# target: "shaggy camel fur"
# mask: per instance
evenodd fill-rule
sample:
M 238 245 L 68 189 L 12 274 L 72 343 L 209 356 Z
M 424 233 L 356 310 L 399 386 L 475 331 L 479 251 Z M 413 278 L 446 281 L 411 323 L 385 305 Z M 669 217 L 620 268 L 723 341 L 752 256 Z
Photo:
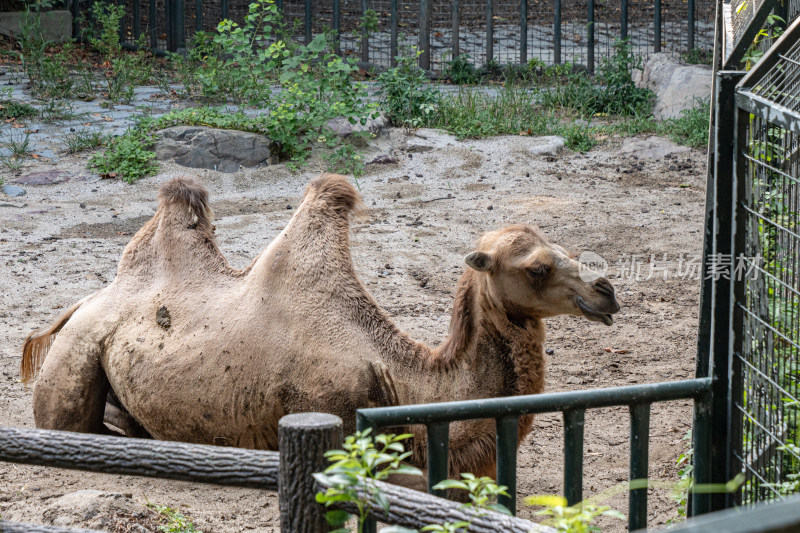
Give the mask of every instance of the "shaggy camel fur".
M 75 305 L 52 326 L 30 335 L 24 347 L 23 380 L 31 379 L 50 345 L 34 390 L 33 405 L 37 427 L 84 432 L 103 432 L 107 396 L 112 396 L 153 438 L 276 450 L 278 420 L 287 413 L 322 410 L 343 417 L 346 432 L 353 431 L 356 408 L 540 393 L 544 388 L 544 318 L 561 314 L 581 315 L 610 325 L 619 308 L 612 285 L 604 278 L 582 281 L 578 263 L 534 228 L 518 224 L 484 235 L 465 261 L 468 267 L 457 286 L 449 337 L 436 349 L 416 342 L 399 330 L 358 279 L 350 257 L 349 217 L 360 202 L 356 191 L 343 176 L 323 175 L 309 184 L 301 204 L 284 231 L 243 271 L 232 270 L 216 245 L 206 190 L 189 179 L 172 180 L 161 188 L 157 213 L 135 236 L 124 251 L 114 282 Z M 466 472 L 492 476 L 495 463 L 495 423 L 483 420 L 451 424 L 450 475 Z M 424 465 L 426 457 L 424 428 L 412 427 L 414 464 Z M 531 431 L 532 416 L 525 416 L 518 427 L 520 440 Z

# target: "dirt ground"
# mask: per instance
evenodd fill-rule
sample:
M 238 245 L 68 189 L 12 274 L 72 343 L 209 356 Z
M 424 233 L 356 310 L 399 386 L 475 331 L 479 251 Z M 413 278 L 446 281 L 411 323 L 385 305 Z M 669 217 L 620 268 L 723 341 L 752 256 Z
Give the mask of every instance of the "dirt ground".
M 548 320 L 547 391 L 564 391 L 693 378 L 698 305 L 699 281 L 675 275 L 647 277 L 650 256 L 677 261 L 680 255 L 699 256 L 702 245 L 705 154 L 693 149 L 668 159 L 646 160 L 619 154 L 620 139 L 612 139 L 585 155 L 566 151 L 554 157 L 530 153 L 539 141 L 525 136 L 450 143 L 433 151 L 412 153 L 404 149 L 404 131 L 391 131 L 396 164 L 372 164 L 357 182 L 368 209 L 364 218 L 352 224 L 354 262 L 361 278 L 399 325 L 417 339 L 436 345 L 447 332 L 455 282 L 465 267 L 462 260 L 479 234 L 517 221 L 538 225 L 552 241 L 578 253 L 587 249 L 607 259 L 622 308 L 611 328 L 573 316 Z M 275 237 L 290 218 L 306 184 L 321 170 L 318 162 L 295 174 L 280 165 L 228 174 L 163 165 L 161 173 L 132 185 L 98 178 L 85 169 L 85 157 L 74 156 L 53 166 L 37 162 L 22 172 L 61 170 L 69 180 L 55 185 L 27 186 L 26 197 L 0 199 L 0 425 L 33 427 L 30 390 L 17 381 L 22 341 L 30 331 L 50 323 L 65 307 L 111 282 L 123 247 L 155 210 L 157 185 L 176 175 L 194 175 L 210 190 L 219 245 L 234 267 L 244 267 Z M 4 519 L 42 523 L 53 519 L 47 510 L 53 499 L 85 488 L 131 495 L 135 501 L 169 505 L 189 515 L 203 532 L 279 531 L 276 493 L 0 463 L 0 514 Z M 627 480 L 629 421 L 626 408 L 587 411 L 585 446 L 585 496 L 596 495 Z M 562 493 L 562 426 L 560 414 L 540 415 L 519 453 L 519 496 Z M 650 477 L 669 482 L 677 481 L 676 457 L 686 448 L 683 438 L 692 421 L 688 401 L 654 405 L 651 418 Z M 667 489 L 651 489 L 649 501 L 650 525 L 663 524 L 678 513 Z M 616 268 L 635 256 L 644 263 L 638 280 Z M 627 496 L 621 493 L 604 502 L 626 513 Z M 535 510 L 519 502 L 519 515 L 532 518 Z M 622 531 L 624 523 L 608 523 L 608 531 Z

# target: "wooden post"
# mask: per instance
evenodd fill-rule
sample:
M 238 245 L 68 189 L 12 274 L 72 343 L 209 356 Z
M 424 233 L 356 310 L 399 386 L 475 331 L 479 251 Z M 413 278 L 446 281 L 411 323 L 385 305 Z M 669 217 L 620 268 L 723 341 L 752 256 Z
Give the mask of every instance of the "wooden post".
M 326 451 L 341 447 L 343 440 L 341 419 L 334 415 L 319 413 L 301 413 L 284 416 L 279 422 L 278 432 L 280 461 L 278 485 L 281 531 L 287 533 L 321 533 L 330 531 L 325 517 L 326 509 L 315 501 L 316 483 L 311 474 L 323 471 L 329 464 L 323 455 Z

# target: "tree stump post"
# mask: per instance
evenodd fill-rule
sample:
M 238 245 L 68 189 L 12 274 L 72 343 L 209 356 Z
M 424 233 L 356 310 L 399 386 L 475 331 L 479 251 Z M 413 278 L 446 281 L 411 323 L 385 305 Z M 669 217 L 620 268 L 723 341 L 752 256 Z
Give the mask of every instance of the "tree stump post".
M 302 413 L 284 416 L 279 422 L 278 432 L 280 461 L 278 485 L 281 531 L 285 533 L 322 533 L 330 530 L 325 517 L 326 509 L 315 501 L 316 483 L 311 474 L 322 471 L 330 464 L 324 456 L 325 452 L 331 449 L 340 448 L 343 442 L 342 421 L 338 416 L 320 413 Z

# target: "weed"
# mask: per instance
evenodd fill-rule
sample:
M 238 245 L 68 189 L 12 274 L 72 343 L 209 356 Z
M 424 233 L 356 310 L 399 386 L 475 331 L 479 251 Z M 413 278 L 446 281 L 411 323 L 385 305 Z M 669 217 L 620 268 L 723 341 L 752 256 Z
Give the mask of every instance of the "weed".
M 590 125 L 574 123 L 565 128 L 562 134 L 565 140 L 565 146 L 573 150 L 584 153 L 590 150 L 597 142 L 594 135 L 593 130 Z
M 600 530 L 591 523 L 599 516 L 608 516 L 625 521 L 625 515 L 606 506 L 598 506 L 588 502 L 581 502 L 568 508 L 565 498 L 557 496 L 533 496 L 525 499 L 527 505 L 546 506 L 546 509 L 536 512 L 537 515 L 550 517 L 545 523 L 560 532 L 569 533 L 587 533 Z
M 76 153 L 101 146 L 105 143 L 106 137 L 101 130 L 91 130 L 87 128 L 83 128 L 78 130 L 71 128 L 71 132 L 65 135 L 64 142 L 67 153 Z
M 16 173 L 21 169 L 22 165 L 22 159 L 18 157 L 12 156 L 10 157 L 0 156 L 0 164 L 5 168 L 12 172 Z
M 166 523 L 158 526 L 158 530 L 163 533 L 204 533 L 197 529 L 190 519 L 175 509 L 165 506 L 148 504 L 148 507 L 152 508 L 158 513 L 161 520 Z
M 413 436 L 409 434 L 395 435 L 378 435 L 373 439 L 370 435 L 371 429 L 346 437 L 342 450 L 331 450 L 324 454 L 333 464 L 326 469 L 324 473 L 315 473 L 314 477 L 326 490 L 317 494 L 317 502 L 324 503 L 327 507 L 341 501 L 353 501 L 358 509 L 358 532 L 362 533 L 368 514 L 370 501 L 374 501 L 388 511 L 388 502 L 374 483 L 375 480 L 384 480 L 393 474 L 422 475 L 421 470 L 402 463 L 412 454 L 404 451 L 402 441 Z M 342 526 L 350 517 L 349 513 L 339 510 L 326 512 L 326 517 L 330 525 L 338 528 L 335 533 L 341 533 L 350 531 Z
M 89 166 L 96 169 L 103 175 L 109 177 L 121 177 L 126 183 L 132 183 L 145 176 L 154 173 L 158 168 L 155 158 L 155 154 L 151 149 L 157 137 L 144 129 L 138 128 L 131 128 L 124 135 L 110 140 L 105 151 L 92 156 L 89 161 Z
M 453 84 L 476 84 L 481 82 L 481 75 L 477 68 L 471 63 L 469 54 L 463 53 L 448 62 L 444 74 Z
M 31 118 L 36 116 L 38 112 L 34 107 L 28 104 L 18 102 L 11 100 L 0 100 L 0 118 L 6 121 Z
M 3 135 L 0 140 L 5 147 L 10 149 L 11 155 L 18 158 L 23 157 L 30 151 L 30 132 L 24 132 L 17 134 L 15 129 L 10 129 L 7 136 Z
M 356 178 L 362 176 L 365 170 L 365 164 L 363 156 L 357 152 L 354 146 L 346 142 L 342 142 L 329 154 L 322 157 L 328 162 L 328 171 L 346 174 L 351 174 Z
M 41 120 L 46 123 L 55 123 L 73 120 L 83 115 L 82 113 L 75 113 L 72 102 L 66 100 L 62 100 L 54 98 L 50 98 L 41 105 L 38 112 Z
M 422 52 L 413 47 L 413 53 L 409 55 L 402 55 L 397 57 L 397 66 L 381 74 L 378 78 L 380 93 L 384 99 L 381 106 L 391 121 L 395 124 L 413 128 L 417 128 L 424 124 L 426 116 L 431 114 L 439 103 L 440 96 L 438 91 L 428 86 L 429 81 L 425 73 L 417 64 L 417 60 Z
M 681 60 L 688 64 L 696 64 L 711 65 L 713 60 L 713 50 L 694 48 L 686 53 L 681 54 Z
M 693 107 L 682 112 L 680 117 L 673 119 L 668 119 L 659 124 L 657 130 L 660 133 L 667 136 L 675 142 L 694 147 L 702 147 L 708 145 L 708 137 L 710 113 L 710 106 L 708 102 L 703 100 L 697 99 Z
M 494 480 L 488 477 L 477 477 L 470 473 L 463 473 L 460 480 L 447 479 L 435 485 L 435 490 L 453 489 L 466 490 L 471 501 L 463 506 L 472 510 L 472 517 L 470 521 L 446 522 L 440 525 L 434 524 L 423 527 L 420 531 L 431 531 L 441 533 L 456 533 L 460 531 L 468 531 L 472 520 L 476 517 L 486 515 L 485 510 L 491 510 L 504 514 L 511 514 L 507 508 L 497 502 L 497 497 L 501 495 L 508 496 L 507 487 L 496 484 Z

